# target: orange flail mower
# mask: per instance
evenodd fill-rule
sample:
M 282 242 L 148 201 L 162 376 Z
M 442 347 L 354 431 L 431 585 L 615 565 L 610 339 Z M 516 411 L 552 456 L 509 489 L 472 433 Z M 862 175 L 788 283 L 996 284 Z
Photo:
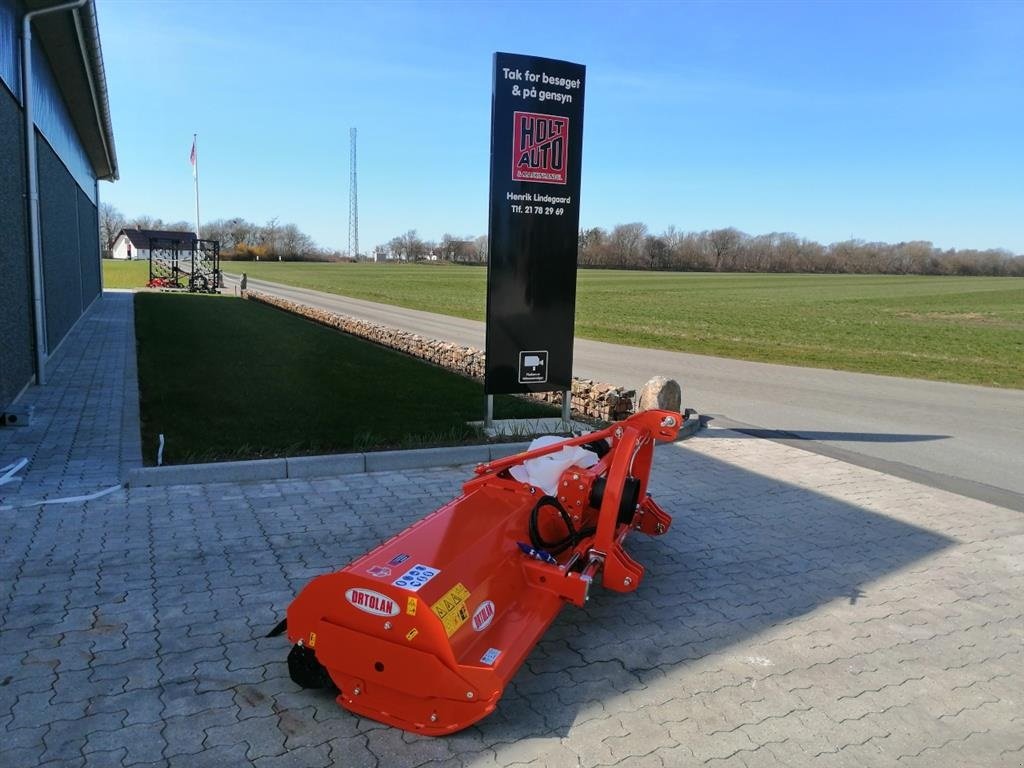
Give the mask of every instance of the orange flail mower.
M 417 734 L 444 735 L 467 727 L 494 711 L 504 689 L 566 602 L 583 607 L 594 579 L 600 573 L 604 587 L 621 593 L 636 590 L 645 570 L 621 546 L 630 530 L 658 536 L 666 532 L 672 520 L 646 492 L 655 442 L 675 439 L 683 418 L 677 411 L 645 411 L 600 431 L 554 443 L 477 467 L 462 495 L 337 572 L 313 579 L 289 606 L 286 619 L 271 635 L 286 630 L 294 646 L 288 659 L 292 680 L 305 687 L 338 686 L 338 704 L 355 713 Z

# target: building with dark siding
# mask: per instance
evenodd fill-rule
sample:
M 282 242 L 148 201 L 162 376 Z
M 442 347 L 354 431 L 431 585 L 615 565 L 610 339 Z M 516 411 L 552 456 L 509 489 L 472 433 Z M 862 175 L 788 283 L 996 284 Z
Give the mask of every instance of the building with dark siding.
M 94 0 L 87 0 L 70 9 L 67 3 L 39 0 L 0 0 L 0 412 L 4 412 L 33 381 L 45 380 L 45 361 L 52 356 L 73 326 L 101 294 L 101 266 L 98 228 L 99 180 L 115 180 L 118 174 Z M 38 255 L 34 254 L 30 170 L 34 166 L 38 179 Z M 23 25 L 27 12 L 30 16 L 30 62 L 24 62 Z M 26 131 L 26 112 L 30 108 L 33 128 Z M 28 162 L 34 151 L 28 141 L 35 136 L 35 163 Z

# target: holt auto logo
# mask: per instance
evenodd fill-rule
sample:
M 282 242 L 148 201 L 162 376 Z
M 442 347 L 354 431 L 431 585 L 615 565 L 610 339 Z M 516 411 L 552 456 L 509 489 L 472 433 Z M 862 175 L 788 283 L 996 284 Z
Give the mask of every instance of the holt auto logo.
M 563 185 L 567 183 L 567 161 L 569 120 L 565 117 L 537 113 L 515 112 L 513 132 L 513 180 Z

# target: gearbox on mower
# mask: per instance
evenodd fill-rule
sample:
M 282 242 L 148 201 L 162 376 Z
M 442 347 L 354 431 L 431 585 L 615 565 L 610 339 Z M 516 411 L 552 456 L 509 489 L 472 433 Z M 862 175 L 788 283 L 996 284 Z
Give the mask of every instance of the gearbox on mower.
M 313 578 L 289 606 L 286 619 L 273 634 L 286 630 L 294 646 L 287 660 L 293 681 L 305 687 L 337 686 L 339 704 L 352 712 L 412 732 L 440 736 L 468 727 L 493 711 L 505 687 L 566 602 L 582 607 L 597 574 L 606 588 L 623 593 L 637 589 L 645 571 L 621 546 L 630 530 L 657 536 L 666 532 L 672 520 L 646 492 L 655 442 L 675 439 L 683 418 L 677 411 L 644 411 L 602 430 L 478 466 L 460 496 L 337 572 Z

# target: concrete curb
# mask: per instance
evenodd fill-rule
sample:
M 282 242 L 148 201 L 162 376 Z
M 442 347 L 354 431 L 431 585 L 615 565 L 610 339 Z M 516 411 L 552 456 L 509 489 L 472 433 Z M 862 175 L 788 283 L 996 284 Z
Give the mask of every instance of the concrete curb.
M 311 478 L 385 471 L 455 466 L 467 464 L 483 463 L 526 450 L 528 442 L 486 445 L 458 446 L 396 451 L 390 451 L 213 463 L 137 468 L 128 471 L 124 482 L 131 487 L 158 486 L 248 481 L 267 481 L 294 478 Z
M 684 422 L 678 434 L 677 441 L 691 437 L 703 428 L 706 424 L 707 419 L 699 414 L 694 409 L 688 408 L 684 410 Z
M 267 459 L 217 463 L 134 468 L 128 471 L 126 481 L 129 486 L 160 486 L 218 482 L 232 482 L 277 479 L 287 477 L 287 459 Z
M 376 472 L 456 466 L 489 462 L 526 450 L 530 442 L 443 447 L 397 451 L 388 451 L 214 463 L 135 468 L 128 471 L 125 481 L 127 485 L 135 487 L 202 484 L 226 482 L 267 481 L 295 478 L 312 478 Z M 704 425 L 704 418 L 691 409 L 687 409 L 678 440 L 683 440 L 697 433 Z

